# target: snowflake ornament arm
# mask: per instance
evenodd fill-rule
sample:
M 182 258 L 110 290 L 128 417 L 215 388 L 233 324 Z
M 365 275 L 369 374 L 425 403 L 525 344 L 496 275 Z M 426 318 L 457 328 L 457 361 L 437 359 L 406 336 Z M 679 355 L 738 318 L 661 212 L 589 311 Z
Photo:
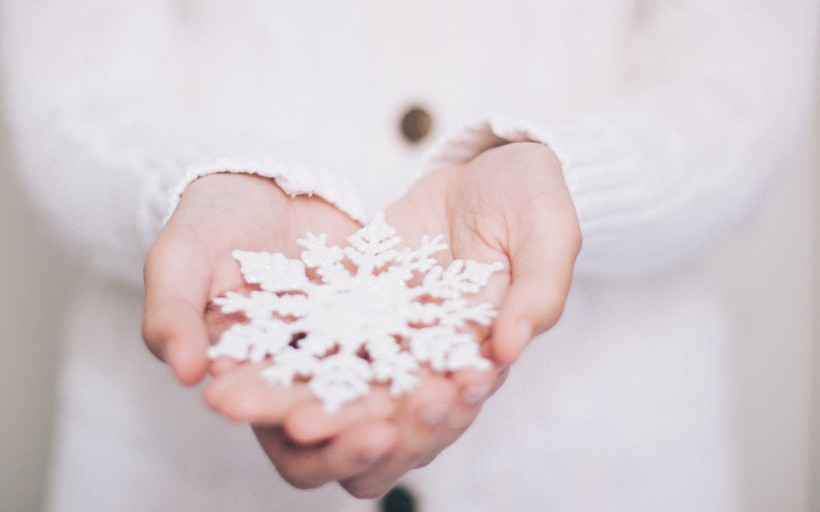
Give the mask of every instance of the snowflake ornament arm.
M 245 281 L 260 288 L 247 296 L 232 292 L 213 300 L 225 314 L 242 314 L 246 320 L 229 328 L 209 351 L 210 358 L 228 357 L 241 361 L 270 361 L 270 365 L 260 375 L 273 385 L 291 386 L 297 378 L 307 381 L 309 389 L 320 399 L 328 412 L 337 411 L 341 406 L 368 393 L 372 383 L 388 383 L 394 397 L 412 391 L 419 382 L 423 364 L 440 373 L 468 368 L 486 369 L 491 364 L 480 355 L 478 344 L 468 329 L 470 324 L 489 325 L 496 314 L 492 304 L 471 304 L 463 295 L 479 293 L 493 273 L 503 269 L 503 264 L 456 260 L 445 268 L 432 255 L 447 248 L 442 236 L 424 237 L 417 249 L 398 248 L 402 241 L 380 212 L 375 219 L 348 238 L 348 247 L 327 246 L 327 236 L 308 233 L 299 243 L 304 249 L 297 261 L 277 253 L 234 251 L 231 255 L 239 261 Z

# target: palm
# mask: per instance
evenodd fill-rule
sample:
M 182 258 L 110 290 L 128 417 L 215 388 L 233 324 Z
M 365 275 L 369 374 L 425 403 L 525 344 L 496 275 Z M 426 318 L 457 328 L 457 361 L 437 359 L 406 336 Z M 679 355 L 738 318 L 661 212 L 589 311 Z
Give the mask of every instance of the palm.
M 573 264 L 581 244 L 577 220 L 556 160 L 551 151 L 538 144 L 511 144 L 482 154 L 471 162 L 431 174 L 419 181 L 403 198 L 388 209 L 387 218 L 407 244 L 413 245 L 425 234 L 444 233 L 450 242 L 450 250 L 438 257 L 444 265 L 455 259 L 473 259 L 486 262 L 503 261 L 508 271 L 496 274 L 477 300 L 488 300 L 501 309 L 490 336 L 484 332 L 477 332 L 477 339 L 491 341 L 488 351 L 498 363 L 510 364 L 535 332 L 545 330 L 556 322 L 567 294 Z M 469 427 L 485 398 L 503 383 L 507 371 L 489 371 L 482 375 L 460 372 L 447 378 L 429 375 L 421 388 L 403 400 L 393 420 L 398 427 L 397 446 L 377 464 L 341 482 L 352 494 L 370 496 L 383 492 L 407 471 L 430 461 Z M 433 425 L 420 425 L 417 414 L 436 403 L 447 405 L 447 413 Z M 472 390 L 483 389 L 477 400 L 466 399 Z
M 226 323 L 226 319 L 208 307 L 210 300 L 229 291 L 241 290 L 246 287 L 238 266 L 231 256 L 233 249 L 282 252 L 292 257 L 300 252 L 296 241 L 307 229 L 322 230 L 338 243 L 359 227 L 354 221 L 320 199 L 288 198 L 271 180 L 249 175 L 221 174 L 201 178 L 188 187 L 174 214 L 150 250 L 145 264 L 146 306 L 144 328 L 146 341 L 154 353 L 168 361 L 172 368 L 185 383 L 198 382 L 208 367 L 205 350 Z

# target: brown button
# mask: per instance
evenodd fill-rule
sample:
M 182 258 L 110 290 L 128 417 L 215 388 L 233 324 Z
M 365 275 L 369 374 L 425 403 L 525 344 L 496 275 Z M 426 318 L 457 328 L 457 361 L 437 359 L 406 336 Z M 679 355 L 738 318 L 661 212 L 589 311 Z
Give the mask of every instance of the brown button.
M 432 119 L 428 112 L 419 106 L 416 106 L 409 109 L 403 116 L 400 122 L 400 126 L 401 132 L 406 141 L 412 144 L 417 143 L 426 137 L 430 132 L 432 128 Z

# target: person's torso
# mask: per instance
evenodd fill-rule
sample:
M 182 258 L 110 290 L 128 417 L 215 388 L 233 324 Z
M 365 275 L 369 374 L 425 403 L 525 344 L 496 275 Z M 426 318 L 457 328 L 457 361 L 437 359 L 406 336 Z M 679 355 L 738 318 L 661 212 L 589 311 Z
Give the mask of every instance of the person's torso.
M 187 95 L 204 122 L 265 131 L 270 137 L 298 145 L 301 149 L 330 163 L 354 182 L 371 206 L 382 207 L 410 184 L 430 142 L 490 115 L 548 124 L 593 108 L 619 92 L 628 79 L 629 36 L 639 24 L 635 1 L 604 2 L 589 0 L 583 3 L 514 1 L 502 2 L 456 0 L 389 3 L 375 1 L 299 3 L 246 0 L 239 2 L 187 2 L 178 15 L 186 61 L 180 69 Z M 416 106 L 430 118 L 404 118 Z M 402 130 L 402 121 L 411 123 L 411 135 Z

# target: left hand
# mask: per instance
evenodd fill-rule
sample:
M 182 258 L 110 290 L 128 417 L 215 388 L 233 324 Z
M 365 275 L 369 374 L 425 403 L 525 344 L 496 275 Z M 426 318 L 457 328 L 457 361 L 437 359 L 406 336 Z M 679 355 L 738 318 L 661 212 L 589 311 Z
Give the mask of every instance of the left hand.
M 387 221 L 397 228 L 404 242 L 410 245 L 417 243 L 423 234 L 443 233 L 450 244 L 450 253 L 441 258 L 444 265 L 455 259 L 471 259 L 485 262 L 502 261 L 507 270 L 496 274 L 478 298 L 492 302 L 498 307 L 499 313 L 493 324 L 490 340 L 492 360 L 503 367 L 515 362 L 531 338 L 553 327 L 560 317 L 569 291 L 573 267 L 581 245 L 581 233 L 573 204 L 566 186 L 558 159 L 548 147 L 538 143 L 523 142 L 504 145 L 486 151 L 467 163 L 454 166 L 426 175 L 400 200 L 387 209 Z
M 282 430 L 269 431 L 268 454 L 278 467 L 291 471 L 289 481 L 310 482 L 309 488 L 336 478 L 355 497 L 374 497 L 385 493 L 405 472 L 430 462 L 470 426 L 484 401 L 504 382 L 507 367 L 516 360 L 532 337 L 552 327 L 562 314 L 581 240 L 577 218 L 556 157 L 546 146 L 534 143 L 513 143 L 486 151 L 469 162 L 426 175 L 403 198 L 389 207 L 385 215 L 406 244 L 414 246 L 424 234 L 444 233 L 450 244 L 449 252 L 438 257 L 444 266 L 456 259 L 472 259 L 485 262 L 502 261 L 508 267 L 495 275 L 476 300 L 493 302 L 500 309 L 491 331 L 476 331 L 486 354 L 499 366 L 486 372 L 461 371 L 449 376 L 428 374 L 418 389 L 399 400 L 395 407 L 381 407 L 374 417 L 373 397 L 346 406 L 336 417 L 325 415 L 318 404 L 304 403 L 293 410 L 285 424 L 285 432 L 295 443 L 283 443 Z M 378 459 L 354 464 L 343 453 L 354 453 L 355 440 L 369 430 L 384 442 L 391 437 L 391 447 L 380 446 Z

